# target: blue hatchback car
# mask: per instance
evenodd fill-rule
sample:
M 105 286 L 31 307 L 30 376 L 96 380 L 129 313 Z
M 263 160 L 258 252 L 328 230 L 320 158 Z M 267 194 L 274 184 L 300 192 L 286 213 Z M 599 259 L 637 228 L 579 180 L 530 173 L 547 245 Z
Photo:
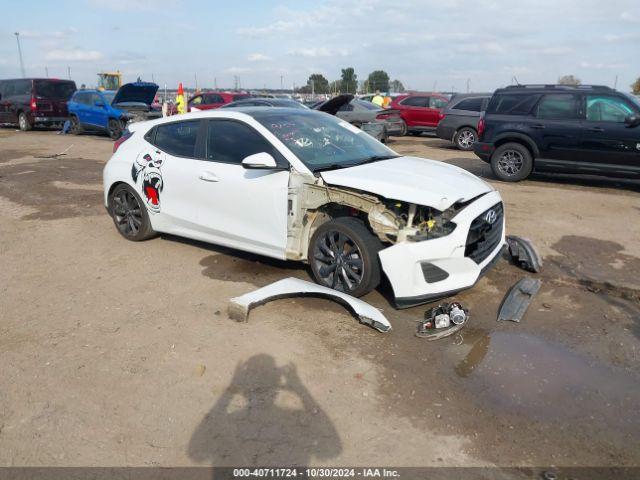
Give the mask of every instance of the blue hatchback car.
M 122 134 L 128 123 L 132 121 L 139 121 L 161 117 L 161 112 L 152 110 L 151 105 L 158 89 L 158 84 L 147 82 L 136 82 L 125 84 L 116 91 L 89 89 L 77 90 L 68 103 L 68 110 L 71 123 L 71 132 L 78 135 L 84 131 L 100 131 L 108 133 L 113 140 L 118 139 Z

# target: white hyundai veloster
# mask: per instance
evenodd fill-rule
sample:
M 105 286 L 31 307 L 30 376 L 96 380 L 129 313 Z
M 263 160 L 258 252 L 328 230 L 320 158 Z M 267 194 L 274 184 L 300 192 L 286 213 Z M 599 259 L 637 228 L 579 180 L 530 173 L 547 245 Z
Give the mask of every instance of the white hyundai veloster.
M 383 271 L 388 277 L 398 308 L 424 303 L 473 286 L 499 256 L 505 242 L 503 205 L 499 193 L 485 182 L 462 169 L 441 162 L 400 155 L 357 128 L 328 114 L 300 109 L 254 107 L 198 112 L 134 124 L 114 146 L 114 153 L 104 169 L 104 201 L 118 231 L 127 239 L 140 241 L 164 232 L 277 258 L 307 262 L 317 283 L 360 297 L 378 286 Z

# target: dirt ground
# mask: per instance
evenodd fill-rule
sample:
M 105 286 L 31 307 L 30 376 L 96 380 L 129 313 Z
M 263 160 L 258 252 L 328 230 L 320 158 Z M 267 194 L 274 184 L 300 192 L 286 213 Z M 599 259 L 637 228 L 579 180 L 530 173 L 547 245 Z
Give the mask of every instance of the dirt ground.
M 471 311 L 471 319 L 461 334 L 431 343 L 414 336 L 416 321 L 424 315 L 425 306 L 397 312 L 388 304 L 388 286 L 364 298 L 384 311 L 394 328 L 385 335 L 359 323 L 337 304 L 321 299 L 283 299 L 255 309 L 246 324 L 232 322 L 226 315 L 228 299 L 287 276 L 310 278 L 303 265 L 275 261 L 219 247 L 165 236 L 139 244 L 120 238 L 101 202 L 101 172 L 113 146 L 107 137 L 65 136 L 48 131 L 20 132 L 3 127 L 0 138 L 0 465 L 103 466 L 249 465 L 530 466 L 640 466 L 640 182 L 538 175 L 517 185 L 497 182 L 486 164 L 438 139 L 406 136 L 389 145 L 397 151 L 453 163 L 482 176 L 498 188 L 505 199 L 508 232 L 531 238 L 544 255 L 543 286 L 522 323 L 496 322 L 497 307 L 508 288 L 526 273 L 503 260 L 474 288 L 457 296 Z M 55 158 L 34 158 L 68 149 L 67 155 Z

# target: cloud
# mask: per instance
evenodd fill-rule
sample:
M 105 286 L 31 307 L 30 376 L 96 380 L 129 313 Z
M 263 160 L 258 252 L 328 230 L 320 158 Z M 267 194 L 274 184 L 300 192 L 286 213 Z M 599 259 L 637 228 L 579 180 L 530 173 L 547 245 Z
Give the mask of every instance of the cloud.
M 607 42 L 612 43 L 626 42 L 635 40 L 640 39 L 640 33 L 634 32 L 633 33 L 615 34 L 607 34 L 603 37 Z
M 640 21 L 640 17 L 629 12 L 625 11 L 620 14 L 620 19 L 626 22 L 633 23 L 639 23 Z
M 506 50 L 500 43 L 496 42 L 475 42 L 473 43 L 462 43 L 453 48 L 456 52 L 463 53 L 471 53 L 498 54 L 503 54 Z
M 104 55 L 100 52 L 94 50 L 74 49 L 56 49 L 48 52 L 45 56 L 45 60 L 62 61 L 75 61 L 79 62 L 90 61 L 95 61 L 103 59 Z
M 236 32 L 240 35 L 252 37 L 258 37 L 267 36 L 276 33 L 280 33 L 291 32 L 299 28 L 300 24 L 297 22 L 280 20 L 262 27 L 243 27 L 236 30 Z
M 622 63 L 594 63 L 586 61 L 582 61 L 580 64 L 580 67 L 586 69 L 595 69 L 599 70 L 608 69 L 616 69 L 627 68 L 630 64 Z
M 243 67 L 229 67 L 231 68 L 227 68 L 224 72 L 230 74 L 241 74 L 253 72 L 251 68 Z
M 104 9 L 115 11 L 159 11 L 170 8 L 178 10 L 181 6 L 181 0 L 106 0 L 89 0 L 89 4 L 94 8 L 103 10 Z
M 304 48 L 294 49 L 287 51 L 288 55 L 308 58 L 327 57 L 345 57 L 349 55 L 349 51 L 345 49 L 337 49 L 333 50 L 326 47 L 313 47 L 309 48 Z
M 272 59 L 271 57 L 261 53 L 253 53 L 248 56 L 248 61 L 253 62 L 268 61 Z

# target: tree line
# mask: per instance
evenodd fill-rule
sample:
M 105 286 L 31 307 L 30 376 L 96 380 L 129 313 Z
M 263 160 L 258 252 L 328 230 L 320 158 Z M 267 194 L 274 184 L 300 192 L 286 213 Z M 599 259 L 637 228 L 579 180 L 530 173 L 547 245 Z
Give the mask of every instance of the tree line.
M 373 93 L 379 90 L 381 92 L 404 92 L 405 88 L 401 81 L 396 79 L 391 80 L 388 74 L 383 70 L 376 70 L 370 73 L 366 79 L 359 86 L 358 77 L 353 67 L 348 67 L 341 70 L 341 78 L 330 82 L 324 75 L 317 73 L 310 75 L 307 81 L 307 84 L 297 89 L 297 92 L 305 94 L 314 93 L 318 94 L 337 93 L 348 93 L 355 94 L 359 90 L 365 93 Z

